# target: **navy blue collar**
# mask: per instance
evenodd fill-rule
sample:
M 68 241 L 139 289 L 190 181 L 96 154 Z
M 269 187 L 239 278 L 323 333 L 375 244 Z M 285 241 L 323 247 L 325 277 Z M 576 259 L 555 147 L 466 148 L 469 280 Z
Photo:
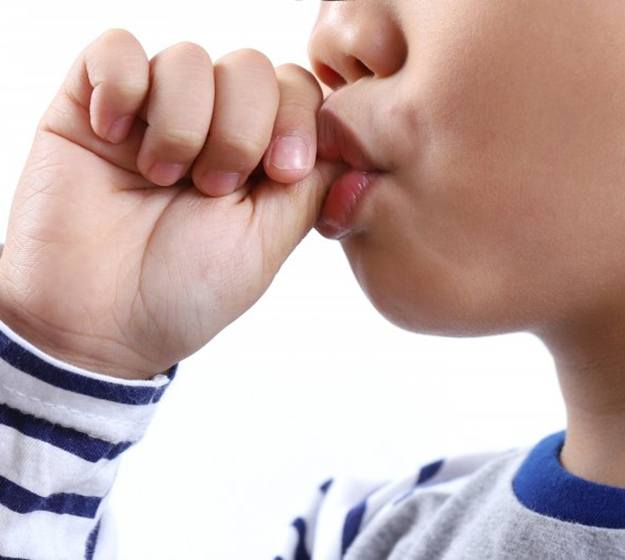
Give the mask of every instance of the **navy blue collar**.
M 565 440 L 566 430 L 551 434 L 539 441 L 530 451 L 517 471 L 511 483 L 515 494 L 522 504 L 535 512 L 562 520 L 590 526 L 621 529 L 625 527 L 625 489 L 602 484 L 578 477 L 564 469 L 559 459 L 560 452 Z

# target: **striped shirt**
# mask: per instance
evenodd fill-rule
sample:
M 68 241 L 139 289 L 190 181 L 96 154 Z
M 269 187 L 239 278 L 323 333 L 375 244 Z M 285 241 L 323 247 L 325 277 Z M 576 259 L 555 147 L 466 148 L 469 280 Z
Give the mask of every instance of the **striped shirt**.
M 285 530 L 282 549 L 277 551 L 274 560 L 414 560 L 625 559 L 625 489 L 607 486 L 576 477 L 563 469 L 558 458 L 565 436 L 565 430 L 546 436 L 534 446 L 436 459 L 395 480 L 369 480 L 354 478 L 330 478 L 315 488 L 308 505 Z M 141 439 L 159 401 L 176 374 L 178 364 L 146 381 L 127 381 L 84 370 L 46 354 L 0 322 L 0 559 L 55 560 L 111 560 L 117 557 L 108 500 L 121 457 L 128 448 Z

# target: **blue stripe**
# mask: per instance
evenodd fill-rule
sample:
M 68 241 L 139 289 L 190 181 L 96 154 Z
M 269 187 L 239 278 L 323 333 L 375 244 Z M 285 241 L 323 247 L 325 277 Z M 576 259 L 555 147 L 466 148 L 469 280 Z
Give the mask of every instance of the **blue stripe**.
M 40 496 L 24 488 L 5 478 L 0 475 L 0 503 L 13 511 L 23 514 L 38 511 L 47 511 L 60 514 L 66 514 L 93 519 L 102 498 L 66 493 L 57 493 L 46 497 Z
M 306 528 L 306 524 L 304 519 L 298 516 L 291 524 L 296 528 L 298 535 L 298 539 L 294 557 L 294 560 L 310 560 L 310 557 L 306 549 L 305 544 Z
M 99 534 L 100 526 L 101 521 L 99 520 L 90 534 L 87 540 L 86 547 L 85 556 L 85 560 L 92 560 L 94 555 L 97 542 L 98 534 Z
M 341 546 L 341 554 L 344 555 L 352 544 L 356 537 L 360 528 L 366 509 L 366 500 L 364 500 L 349 510 L 344 522 Z
M 414 493 L 415 489 L 415 487 L 414 487 L 410 489 L 401 494 L 399 498 L 397 498 L 393 503 L 392 501 L 392 505 L 396 505 L 400 503 L 406 499 Z
M 439 472 L 443 465 L 445 459 L 441 459 L 427 464 L 420 468 L 413 487 L 405 492 L 398 498 L 394 501 L 392 505 L 396 505 L 403 501 L 413 494 L 417 486 L 426 482 L 432 478 L 435 474 Z
M 441 459 L 423 466 L 420 470 L 416 483 L 418 485 L 423 483 L 427 481 L 435 475 L 441 468 L 444 462 L 444 459 Z
M 75 430 L 57 425 L 53 423 L 19 411 L 4 404 L 0 404 L 0 424 L 6 425 L 28 436 L 52 445 L 91 462 L 96 462 L 101 459 L 113 459 L 131 446 L 132 442 L 127 441 L 115 444 L 96 438 Z
M 26 560 L 28 559 L 13 557 L 9 557 L 1 556 L 0 554 L 0 560 Z
M 157 388 L 142 386 L 134 386 L 94 379 L 50 364 L 21 346 L 8 337 L 4 332 L 0 331 L 0 358 L 19 370 L 56 387 L 105 400 L 119 403 L 135 405 L 144 405 L 159 401 L 169 384 L 175 376 L 179 363 L 174 364 L 165 374 L 170 379 L 162 386 Z
M 319 486 L 319 490 L 323 493 L 325 494 L 326 493 L 333 482 L 333 478 L 329 478 Z

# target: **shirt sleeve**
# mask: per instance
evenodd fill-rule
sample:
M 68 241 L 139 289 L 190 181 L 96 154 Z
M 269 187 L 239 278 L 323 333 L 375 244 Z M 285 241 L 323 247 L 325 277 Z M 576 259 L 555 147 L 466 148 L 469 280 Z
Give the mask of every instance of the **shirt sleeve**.
M 178 363 L 148 380 L 122 380 L 65 363 L 43 352 L 0 321 L 0 557 L 33 560 L 83 559 L 96 560 L 115 558 L 115 539 L 108 507 L 108 498 L 124 451 L 141 439 L 162 396 L 176 374 Z
M 344 558 L 358 537 L 376 522 L 396 511 L 396 507 L 420 489 L 436 485 L 441 492 L 450 493 L 463 485 L 469 476 L 488 461 L 498 456 L 502 452 L 498 450 L 439 458 L 433 461 L 419 465 L 416 469 L 402 475 L 376 479 L 342 476 L 329 478 L 315 489 L 301 509 L 301 514 L 293 519 L 280 543 L 281 549 L 273 560 L 340 560 Z

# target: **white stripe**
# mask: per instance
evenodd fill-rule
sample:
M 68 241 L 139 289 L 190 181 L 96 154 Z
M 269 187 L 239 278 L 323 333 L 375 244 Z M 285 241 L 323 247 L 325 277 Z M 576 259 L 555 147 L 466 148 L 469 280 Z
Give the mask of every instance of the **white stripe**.
M 0 424 L 0 475 L 41 496 L 48 496 L 54 493 L 67 492 L 90 496 L 105 496 L 114 480 L 120 456 L 111 461 L 101 460 L 96 463 L 92 463 L 52 445 L 24 435 L 10 427 Z
M 307 551 L 311 552 L 314 548 L 314 541 L 317 528 L 317 521 L 320 508 L 322 503 L 325 498 L 325 493 L 322 492 L 319 487 L 322 483 L 319 483 L 313 495 L 308 499 L 308 507 L 304 510 L 305 514 L 302 516 L 305 520 L 306 524 L 306 531 L 304 543 Z
M 295 552 L 299 538 L 297 531 L 292 525 L 289 525 L 281 538 L 280 546 L 275 548 L 279 551 L 276 556 L 283 558 L 285 560 L 294 560 Z
M 127 440 L 136 441 L 142 436 L 158 403 L 143 405 L 131 405 L 113 402 L 84 395 L 52 386 L 15 368 L 3 360 L 0 360 L 0 401 L 19 410 L 48 420 L 59 425 L 76 429 L 93 436 L 113 442 L 118 442 Z
M 83 559 L 84 555 L 86 540 L 94 525 L 94 520 L 68 515 L 60 515 L 49 512 L 35 512 L 24 515 L 16 513 L 0 504 L 0 527 L 2 527 L 2 538 L 0 538 L 0 555 L 9 557 L 24 558 L 36 560 Z
M 275 550 L 278 551 L 276 555 L 287 560 L 293 560 L 299 539 L 299 534 L 297 530 L 293 525 L 293 521 L 298 517 L 304 519 L 306 527 L 305 539 L 304 543 L 307 551 L 314 551 L 314 540 L 319 509 L 325 496 L 319 489 L 315 489 L 314 495 L 312 492 L 304 498 L 303 505 L 298 508 L 293 507 L 296 514 L 291 514 L 292 516 L 287 525 L 280 525 L 279 529 L 276 533 L 276 541 Z
M 345 517 L 349 510 L 386 481 L 379 480 L 369 480 L 354 478 L 339 477 L 335 478 L 327 492 L 319 513 L 315 542 L 312 560 L 339 560 L 341 556 L 341 538 Z
M 118 558 L 117 551 L 117 531 L 116 526 L 108 505 L 108 496 L 106 500 L 102 505 L 102 511 L 100 527 L 93 560 L 111 560 Z

